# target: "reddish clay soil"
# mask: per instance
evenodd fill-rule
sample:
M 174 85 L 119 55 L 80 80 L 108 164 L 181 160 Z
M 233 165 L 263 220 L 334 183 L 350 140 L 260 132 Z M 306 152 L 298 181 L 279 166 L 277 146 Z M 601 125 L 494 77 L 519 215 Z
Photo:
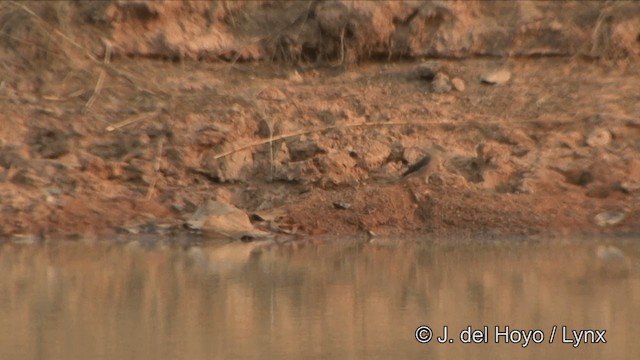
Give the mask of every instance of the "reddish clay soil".
M 199 61 L 188 56 L 177 58 L 133 57 L 124 45 L 105 52 L 85 53 L 67 39 L 55 36 L 57 46 L 44 53 L 33 47 L 6 57 L 0 91 L 0 237 L 30 235 L 58 237 L 119 232 L 162 233 L 182 231 L 184 223 L 206 199 L 222 200 L 269 221 L 270 230 L 302 235 L 425 234 L 440 237 L 552 236 L 639 233 L 640 225 L 640 69 L 632 51 L 613 58 L 570 56 L 476 56 L 468 53 L 461 60 L 416 56 L 403 60 L 372 55 L 371 59 L 351 58 L 333 48 L 315 62 L 288 54 L 286 62 L 263 58 L 252 61 Z M 43 29 L 64 29 L 57 21 L 25 13 L 25 19 L 50 22 Z M 426 156 L 432 163 L 407 176 L 402 174 Z M 493 84 L 481 81 L 501 69 L 503 77 Z M 32 51 L 22 62 L 17 54 Z M 113 42 L 123 33 L 112 30 Z M 36 39 L 52 40 L 43 33 Z M 20 13 L 24 9 L 0 9 Z

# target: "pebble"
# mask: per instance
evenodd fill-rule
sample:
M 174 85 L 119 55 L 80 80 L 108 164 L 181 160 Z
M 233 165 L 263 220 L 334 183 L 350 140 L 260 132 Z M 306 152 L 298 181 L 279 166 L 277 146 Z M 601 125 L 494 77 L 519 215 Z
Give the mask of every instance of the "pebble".
M 332 204 L 335 209 L 349 209 L 351 206 L 351 204 L 343 202 L 333 202 Z
M 625 191 L 629 193 L 640 191 L 640 181 L 625 181 L 620 184 L 620 188 Z
M 315 140 L 307 139 L 301 137 L 300 139 L 291 142 L 287 144 L 288 151 L 290 156 L 290 160 L 295 162 L 302 161 L 313 158 L 317 155 L 326 153 L 326 150 L 318 144 Z
M 517 146 L 511 153 L 511 155 L 517 157 L 522 157 L 528 154 L 531 151 L 527 148 L 522 146 Z
M 509 81 L 511 76 L 511 72 L 505 69 L 499 70 L 487 73 L 481 76 L 481 82 L 487 84 L 491 84 L 500 85 L 505 83 Z
M 596 215 L 594 218 L 595 223 L 599 226 L 602 227 L 606 226 L 610 226 L 618 224 L 624 220 L 626 216 L 625 213 L 618 211 L 606 211 Z
M 454 89 L 459 92 L 464 92 L 465 90 L 465 84 L 464 80 L 461 79 L 456 77 L 451 80 L 451 84 L 452 84 Z
M 610 143 L 612 138 L 611 132 L 606 129 L 598 128 L 593 131 L 587 136 L 586 141 L 587 145 L 593 147 L 597 147 L 604 146 Z
M 248 238 L 257 239 L 269 238 L 271 234 L 255 228 L 249 219 L 248 215 L 243 211 L 230 204 L 221 201 L 207 200 L 192 216 L 186 223 L 188 228 L 224 237 L 243 240 Z

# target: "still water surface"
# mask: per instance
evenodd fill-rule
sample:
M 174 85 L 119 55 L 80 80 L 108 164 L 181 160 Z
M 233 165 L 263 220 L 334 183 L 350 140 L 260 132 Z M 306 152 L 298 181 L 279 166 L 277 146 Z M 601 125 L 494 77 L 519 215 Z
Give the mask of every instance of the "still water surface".
M 376 241 L 370 243 L 309 241 L 285 244 L 212 242 L 197 246 L 181 246 L 162 243 L 60 242 L 36 245 L 0 244 L 0 359 L 387 359 L 391 358 L 424 359 L 566 359 L 636 359 L 640 351 L 640 242 L 634 240 L 525 242 L 519 241 L 464 242 Z M 544 337 L 543 344 L 506 343 L 504 335 L 496 345 L 495 327 L 537 331 L 536 338 Z M 576 348 L 562 340 L 576 339 L 570 330 L 604 330 L 605 343 L 585 343 Z M 487 325 L 486 343 L 462 344 L 459 333 L 469 326 L 481 330 Z M 428 344 L 417 343 L 414 333 L 420 324 L 432 327 L 435 338 Z M 435 339 L 447 325 L 452 343 L 438 344 Z M 558 326 L 554 344 L 548 342 L 554 325 Z M 589 334 L 589 341 L 599 340 L 596 331 Z M 563 337 L 562 326 L 567 326 L 567 337 Z

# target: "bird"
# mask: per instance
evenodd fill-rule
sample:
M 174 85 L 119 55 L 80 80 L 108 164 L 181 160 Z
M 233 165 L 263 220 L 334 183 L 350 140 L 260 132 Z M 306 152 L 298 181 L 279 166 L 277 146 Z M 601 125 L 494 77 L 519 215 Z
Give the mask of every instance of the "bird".
M 438 145 L 435 144 L 427 149 L 427 155 L 422 158 L 415 163 L 409 166 L 409 168 L 402 174 L 401 178 L 407 178 L 411 176 L 418 175 L 424 175 L 427 180 L 442 164 L 443 156 L 444 149 Z

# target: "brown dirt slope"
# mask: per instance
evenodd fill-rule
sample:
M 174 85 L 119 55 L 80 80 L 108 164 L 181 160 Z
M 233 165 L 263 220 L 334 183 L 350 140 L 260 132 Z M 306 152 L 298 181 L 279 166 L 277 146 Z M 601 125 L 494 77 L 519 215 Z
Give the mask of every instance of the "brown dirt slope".
M 0 167 L 0 237 L 28 234 L 55 235 L 112 232 L 160 232 L 177 228 L 208 198 L 226 201 L 268 220 L 262 227 L 295 234 L 428 233 L 438 236 L 489 236 L 580 233 L 637 233 L 640 225 L 640 113 L 638 56 L 640 52 L 640 4 L 633 2 L 283 2 L 116 1 L 110 2 L 4 2 L 0 4 Z M 404 173 L 426 156 L 434 158 L 427 167 L 403 178 Z

